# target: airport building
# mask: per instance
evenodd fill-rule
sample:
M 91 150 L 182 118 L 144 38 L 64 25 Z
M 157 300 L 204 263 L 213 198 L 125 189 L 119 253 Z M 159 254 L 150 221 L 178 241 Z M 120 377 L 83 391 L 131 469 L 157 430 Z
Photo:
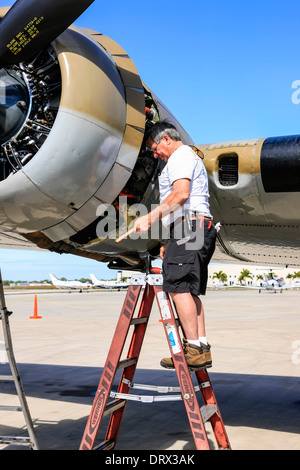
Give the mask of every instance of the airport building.
M 300 272 L 300 267 L 292 268 L 269 266 L 263 266 L 248 264 L 226 264 L 210 263 L 208 270 L 208 287 L 214 287 L 221 283 L 227 285 L 231 285 L 240 283 L 239 279 L 243 270 L 249 271 L 249 277 L 244 277 L 243 282 L 244 285 L 259 285 L 262 281 L 265 274 L 273 273 L 274 277 L 283 277 L 287 285 L 293 284 L 297 279 L 292 278 L 295 272 Z M 118 271 L 117 276 L 117 280 L 120 280 L 124 278 L 129 282 L 132 275 L 137 274 L 136 272 L 130 271 Z M 157 261 L 152 266 L 161 266 L 161 262 Z M 222 273 L 226 275 L 225 279 Z M 298 282 L 300 281 L 298 277 Z
M 244 277 L 243 282 L 244 285 L 259 285 L 265 273 L 266 275 L 272 272 L 275 277 L 282 277 L 287 285 L 292 284 L 297 280 L 292 278 L 295 272 L 299 272 L 300 268 L 291 268 L 270 266 L 248 265 L 247 263 L 243 264 L 222 264 L 210 263 L 209 268 L 208 286 L 213 286 L 219 283 L 223 273 L 226 274 L 227 279 L 223 284 L 231 285 L 240 283 L 239 279 L 243 270 L 248 270 L 251 277 Z

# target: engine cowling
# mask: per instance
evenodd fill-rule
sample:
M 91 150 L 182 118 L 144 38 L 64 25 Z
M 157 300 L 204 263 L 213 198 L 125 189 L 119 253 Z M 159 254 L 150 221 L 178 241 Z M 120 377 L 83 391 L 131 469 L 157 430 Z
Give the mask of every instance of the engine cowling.
M 141 260 L 152 250 L 157 252 L 159 239 L 126 240 L 119 246 L 112 238 L 100 239 L 97 233 L 97 225 L 107 212 L 107 207 L 113 208 L 119 230 L 121 224 L 129 224 L 132 219 L 127 217 L 129 208 L 141 203 L 148 207 L 158 202 L 157 174 L 160 164 L 145 148 L 144 139 L 145 132 L 157 119 L 168 118 L 178 126 L 184 142 L 192 143 L 189 137 L 166 108 L 142 82 L 132 61 L 124 50 L 110 38 L 93 31 L 81 29 L 71 26 L 49 45 L 26 62 L 5 67 L 1 83 L 1 122 L 5 128 L 1 134 L 0 195 L 0 222 L 3 233 L 14 232 L 41 247 L 60 252 L 71 252 L 107 261 L 120 260 L 131 265 L 140 266 Z M 123 206 L 118 203 L 121 194 Z M 6 120 L 9 112 L 12 119 Z M 8 99 L 13 106 L 8 107 Z

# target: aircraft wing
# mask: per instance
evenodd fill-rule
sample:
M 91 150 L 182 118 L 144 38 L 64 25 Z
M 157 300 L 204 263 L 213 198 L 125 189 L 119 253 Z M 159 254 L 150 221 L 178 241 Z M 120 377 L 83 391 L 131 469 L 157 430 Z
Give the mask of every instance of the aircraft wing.
M 287 290 L 293 289 L 296 287 L 292 285 L 284 285 L 279 287 L 278 288 L 278 289 Z
M 148 210 L 159 201 L 157 178 L 163 167 L 146 148 L 145 133 L 157 120 L 167 118 L 176 125 L 184 144 L 193 145 L 192 139 L 162 102 L 141 79 L 133 62 L 123 48 L 112 39 L 98 32 L 70 25 L 92 1 L 59 0 L 30 1 L 18 0 L 11 9 L 0 8 L 0 139 L 0 246 L 30 249 L 34 247 L 99 260 L 116 269 L 144 270 L 147 256 L 158 257 L 160 244 L 167 239 L 159 224 L 145 237 L 124 239 L 120 244 L 114 241 L 119 235 L 126 232 L 142 206 Z M 300 136 L 288 136 L 227 143 L 200 145 L 209 179 L 211 209 L 215 223 L 221 223 L 213 261 L 298 266 L 300 262 L 300 214 L 298 208 L 300 185 Z

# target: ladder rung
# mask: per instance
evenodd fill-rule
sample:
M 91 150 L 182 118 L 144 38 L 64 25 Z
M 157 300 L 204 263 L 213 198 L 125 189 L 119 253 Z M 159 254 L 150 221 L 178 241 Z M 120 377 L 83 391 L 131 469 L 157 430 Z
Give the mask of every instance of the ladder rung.
M 11 376 L 0 375 L 0 380 L 3 381 L 12 381 L 15 379 L 13 378 L 15 377 Z
M 20 406 L 10 406 L 0 405 L 0 411 L 22 411 L 22 407 Z
M 179 392 L 181 391 L 180 387 L 160 386 L 151 385 L 134 383 L 129 380 L 123 377 L 122 382 L 125 384 L 129 387 L 133 389 L 135 389 L 153 391 L 160 393 L 166 393 Z M 203 382 L 199 385 L 194 387 L 195 392 L 197 392 L 201 389 L 202 389 L 206 388 L 210 386 L 210 381 L 205 381 L 207 382 Z
M 115 445 L 115 441 L 113 440 L 106 440 L 104 441 L 93 448 L 93 450 L 108 450 L 112 449 Z
M 217 406 L 214 404 L 209 404 L 202 406 L 200 409 L 203 421 L 205 422 L 209 420 L 218 410 Z
M 135 318 L 131 320 L 130 325 L 135 325 L 139 324 L 146 323 L 148 319 L 148 317 L 141 317 L 139 318 Z
M 105 416 L 125 406 L 126 402 L 126 400 L 121 399 L 117 399 L 107 404 L 104 411 L 103 416 Z
M 136 364 L 137 360 L 137 358 L 129 358 L 122 360 L 118 363 L 117 370 L 121 369 L 125 369 L 125 368 Z
M 27 445 L 31 444 L 31 442 L 30 437 L 26 437 L 10 436 L 0 436 L 0 443 L 3 444 L 10 444 Z
M 113 398 L 117 398 L 125 400 L 137 401 L 143 403 L 149 403 L 167 401 L 178 401 L 182 400 L 182 396 L 180 395 L 161 396 L 143 395 L 125 394 L 127 393 L 112 392 L 111 390 L 110 395 Z

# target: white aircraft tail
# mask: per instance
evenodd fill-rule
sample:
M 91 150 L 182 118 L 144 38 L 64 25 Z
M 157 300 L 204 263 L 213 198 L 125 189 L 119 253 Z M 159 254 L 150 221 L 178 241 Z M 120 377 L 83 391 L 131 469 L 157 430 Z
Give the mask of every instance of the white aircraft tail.
M 50 273 L 50 278 L 53 284 L 54 283 L 58 281 L 58 280 L 54 274 L 52 273 Z
M 94 274 L 90 274 L 91 279 L 93 283 L 94 284 L 98 284 L 99 282 L 95 275 Z

